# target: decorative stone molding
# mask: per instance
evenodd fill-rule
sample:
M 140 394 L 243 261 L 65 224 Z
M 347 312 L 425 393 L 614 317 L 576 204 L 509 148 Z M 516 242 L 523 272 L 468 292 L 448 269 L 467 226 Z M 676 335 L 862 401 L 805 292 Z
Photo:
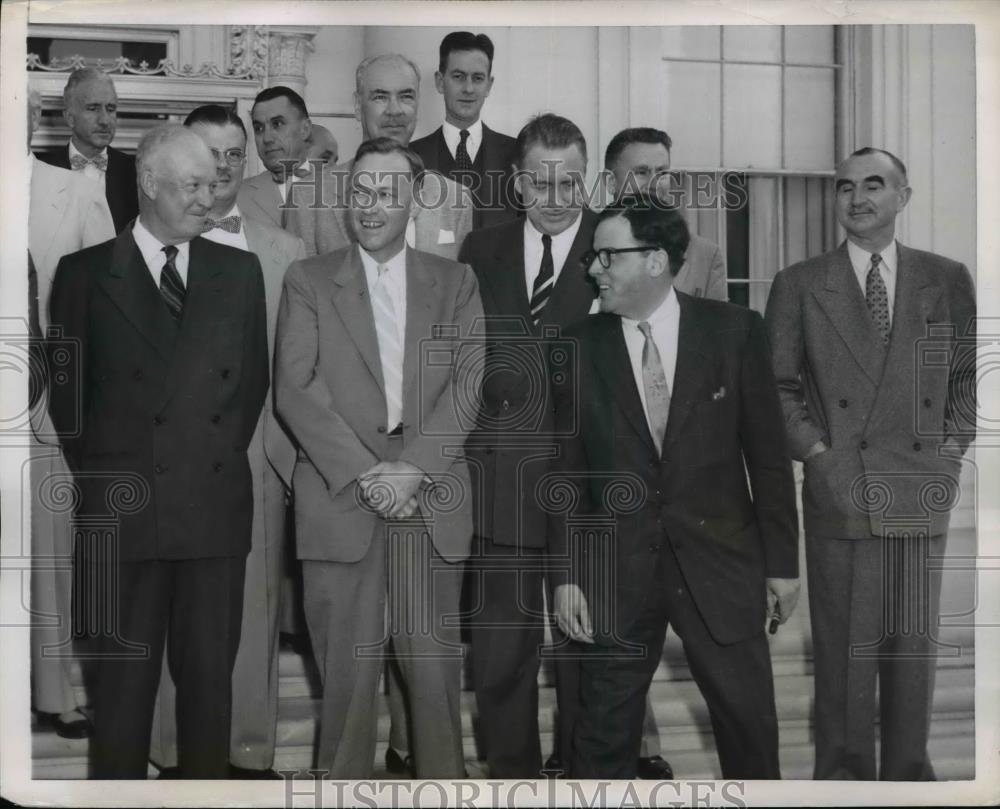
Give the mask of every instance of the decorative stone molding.
M 306 60 L 313 49 L 313 41 L 319 29 L 315 27 L 297 26 L 268 26 L 268 72 L 267 83 L 272 86 L 279 84 L 288 86 L 302 94 L 306 84 Z
M 258 78 L 251 69 L 245 69 L 238 72 L 231 68 L 223 69 L 214 64 L 204 63 L 196 70 L 191 63 L 178 67 L 169 59 L 161 59 L 154 68 L 144 61 L 135 66 L 127 57 L 119 57 L 108 62 L 102 60 L 88 61 L 86 57 L 77 55 L 52 60 L 47 64 L 43 63 L 37 54 L 28 53 L 26 63 L 27 69 L 48 72 L 59 72 L 68 73 L 79 68 L 94 67 L 107 73 L 128 74 L 146 76 L 164 76 L 190 78 L 213 78 L 254 80 Z
M 231 68 L 237 73 L 245 73 L 253 79 L 262 81 L 266 78 L 268 71 L 268 38 L 266 26 L 231 26 L 229 38 Z

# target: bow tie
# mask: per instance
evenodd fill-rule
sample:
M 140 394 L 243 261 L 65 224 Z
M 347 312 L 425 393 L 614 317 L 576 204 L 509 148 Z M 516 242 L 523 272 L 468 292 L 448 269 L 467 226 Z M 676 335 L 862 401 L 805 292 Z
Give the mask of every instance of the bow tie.
M 83 170 L 88 164 L 92 164 L 102 171 L 107 171 L 108 159 L 106 153 L 101 153 L 90 159 L 80 154 L 74 154 L 70 156 L 70 162 L 72 170 Z
M 218 228 L 231 233 L 239 233 L 241 226 L 241 217 L 237 215 L 231 215 L 217 220 L 207 219 L 209 230 Z

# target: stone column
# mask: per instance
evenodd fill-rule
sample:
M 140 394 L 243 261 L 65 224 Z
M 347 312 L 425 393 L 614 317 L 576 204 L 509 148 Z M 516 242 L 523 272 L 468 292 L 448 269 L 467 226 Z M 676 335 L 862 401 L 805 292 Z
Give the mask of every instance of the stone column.
M 306 60 L 313 49 L 313 40 L 319 30 L 317 26 L 268 26 L 268 71 L 267 86 L 283 85 L 289 87 L 301 95 L 305 95 L 306 77 Z

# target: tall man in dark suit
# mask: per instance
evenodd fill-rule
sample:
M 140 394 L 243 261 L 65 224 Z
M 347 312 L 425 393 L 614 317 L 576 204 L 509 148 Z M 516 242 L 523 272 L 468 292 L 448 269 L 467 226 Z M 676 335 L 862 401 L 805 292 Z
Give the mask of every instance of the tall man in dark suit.
M 833 251 L 782 270 L 773 281 L 766 319 L 791 451 L 804 465 L 803 501 L 815 675 L 815 779 L 929 780 L 935 776 L 926 751 L 934 680 L 941 579 L 928 570 L 928 557 L 943 558 L 950 510 L 957 494 L 962 455 L 974 437 L 976 404 L 975 303 L 973 284 L 967 267 L 943 257 L 903 246 L 895 238 L 895 219 L 911 197 L 904 164 L 891 153 L 869 147 L 858 150 L 836 167 L 836 214 L 848 240 Z M 876 767 L 874 731 L 878 682 L 882 766 Z
M 133 226 L 114 239 L 62 259 L 52 291 L 51 320 L 76 347 L 65 377 L 54 377 L 50 410 L 81 492 L 79 519 L 117 517 L 115 541 L 107 556 L 90 562 L 108 566 L 99 572 L 106 586 L 100 603 L 117 621 L 101 634 L 92 773 L 99 778 L 145 778 L 154 705 L 164 647 L 178 691 L 177 726 L 181 777 L 227 778 L 230 740 L 231 673 L 239 644 L 245 560 L 250 544 L 253 498 L 247 452 L 268 386 L 265 296 L 259 261 L 250 253 L 200 239 L 212 203 L 217 171 L 208 147 L 191 129 L 167 124 L 144 135 L 137 152 L 141 213 Z
M 477 229 L 503 223 L 517 216 L 512 174 L 512 165 L 515 155 L 515 140 L 507 135 L 493 131 L 481 121 L 481 109 L 495 82 L 492 72 L 494 45 L 488 36 L 464 31 L 450 32 L 442 41 L 439 50 L 439 69 L 435 74 L 435 85 L 445 102 L 445 122 L 432 133 L 411 143 L 411 147 L 423 159 L 425 168 L 439 172 L 470 188 L 475 204 L 472 227 Z
M 233 673 L 233 716 L 230 755 L 233 776 L 244 778 L 278 777 L 272 772 L 278 707 L 278 667 L 279 613 L 282 601 L 281 574 L 286 551 L 286 496 L 290 489 L 296 451 L 290 435 L 275 416 L 269 394 L 248 451 L 254 492 L 254 507 L 251 549 L 247 557 L 241 641 Z M 306 256 L 301 240 L 282 230 L 255 220 L 244 218 L 237 202 L 246 156 L 247 137 L 243 122 L 232 110 L 215 104 L 195 108 L 184 121 L 210 148 L 216 165 L 217 179 L 213 205 L 209 213 L 209 227 L 203 238 L 253 253 L 260 261 L 265 287 L 269 357 L 272 356 L 279 298 L 285 273 L 291 263 Z M 173 714 L 175 691 L 166 666 L 160 688 L 158 722 L 154 724 L 153 761 L 163 768 L 176 765 L 176 725 Z
M 64 89 L 64 117 L 72 132 L 71 139 L 66 148 L 40 156 L 42 160 L 58 167 L 74 170 L 99 183 L 103 189 L 113 219 L 116 232 L 120 233 L 135 217 L 138 211 L 136 187 L 136 174 L 134 158 L 110 146 L 116 133 L 118 100 L 112 79 L 105 73 L 95 68 L 81 68 L 72 72 Z
M 469 620 L 480 731 L 492 778 L 538 778 L 542 763 L 539 737 L 537 680 L 544 619 L 543 576 L 548 518 L 536 499 L 537 482 L 549 471 L 555 448 L 552 402 L 548 390 L 548 331 L 558 332 L 588 314 L 596 294 L 579 261 L 590 245 L 597 216 L 584 207 L 581 191 L 587 165 L 587 146 L 582 132 L 573 122 L 552 113 L 533 118 L 518 134 L 514 159 L 527 218 L 472 232 L 463 244 L 459 260 L 471 264 L 478 278 L 487 320 L 487 363 L 481 416 L 467 446 L 471 462 L 476 537 L 468 574 L 469 602 L 475 609 Z M 560 718 L 572 715 L 560 696 Z
M 581 706 L 575 730 L 571 776 L 581 778 L 635 778 L 646 696 L 661 653 L 668 621 L 683 641 L 690 670 L 708 705 L 724 778 L 779 778 L 777 725 L 769 650 L 764 630 L 766 613 L 786 621 L 798 596 L 797 523 L 794 486 L 763 325 L 758 314 L 727 304 L 690 297 L 673 289 L 671 281 L 682 263 L 689 236 L 682 216 L 645 198 L 603 210 L 595 232 L 588 270 L 599 288 L 601 312 L 568 330 L 578 349 L 577 363 L 555 389 L 561 452 L 554 481 L 575 491 L 580 506 L 553 512 L 552 561 L 557 584 L 554 601 L 559 626 L 586 650 L 581 665 Z M 578 536 L 569 535 L 580 518 L 590 523 Z
M 460 695 L 461 647 L 457 626 L 442 619 L 458 615 L 463 564 L 471 546 L 472 518 L 464 443 L 477 409 L 482 340 L 469 335 L 482 312 L 475 276 L 468 267 L 406 247 L 405 229 L 415 207 L 413 183 L 421 171 L 419 158 L 393 138 L 364 141 L 354 157 L 349 215 L 359 244 L 292 264 L 286 276 L 279 315 L 275 366 L 277 406 L 301 447 L 294 474 L 297 551 L 302 560 L 306 620 L 323 683 L 317 766 L 330 778 L 369 778 L 374 764 L 376 717 L 373 707 L 386 643 L 391 640 L 411 719 L 415 773 L 420 779 L 464 777 Z

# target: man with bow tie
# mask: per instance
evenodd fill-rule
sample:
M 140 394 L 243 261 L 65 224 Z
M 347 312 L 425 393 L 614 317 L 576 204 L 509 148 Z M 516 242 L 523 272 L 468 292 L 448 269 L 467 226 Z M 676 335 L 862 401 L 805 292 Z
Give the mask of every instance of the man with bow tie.
M 118 100 L 113 82 L 107 74 L 95 68 L 80 68 L 71 73 L 64 90 L 64 117 L 72 133 L 70 141 L 66 148 L 38 155 L 40 159 L 52 165 L 75 171 L 101 185 L 111 212 L 116 232 L 120 233 L 135 217 L 138 211 L 135 163 L 133 157 L 111 147 L 116 132 Z
M 241 642 L 233 674 L 233 720 L 230 751 L 231 775 L 244 778 L 275 777 L 271 770 L 274 758 L 278 697 L 278 638 L 282 593 L 282 563 L 286 553 L 286 496 L 290 488 L 295 449 L 291 439 L 273 413 L 272 396 L 268 396 L 248 452 L 254 491 L 254 513 L 251 551 L 247 557 Z M 274 335 L 282 282 L 287 266 L 306 255 L 301 240 L 280 229 L 242 216 L 238 201 L 246 155 L 247 137 L 243 121 L 231 110 L 216 104 L 193 109 L 184 122 L 206 142 L 216 162 L 217 184 L 204 238 L 251 252 L 259 259 L 263 273 L 267 311 L 269 357 L 273 355 Z M 176 766 L 176 726 L 174 714 L 175 691 L 166 666 L 160 688 L 158 719 L 153 732 L 152 761 L 164 770 Z
M 668 623 L 682 640 L 690 670 L 708 706 L 723 778 L 778 779 L 778 732 L 766 619 L 788 620 L 798 597 L 797 519 L 793 478 L 762 319 L 751 310 L 675 291 L 672 281 L 682 266 L 690 235 L 680 214 L 647 197 L 628 198 L 601 212 L 585 265 L 599 291 L 600 311 L 565 332 L 577 344 L 577 361 L 561 382 L 553 381 L 560 452 L 547 498 L 551 501 L 550 564 L 557 582 L 554 603 L 558 624 L 582 649 L 579 713 L 575 724 L 570 775 L 575 778 L 634 779 L 641 741 L 646 696 L 660 660 Z

